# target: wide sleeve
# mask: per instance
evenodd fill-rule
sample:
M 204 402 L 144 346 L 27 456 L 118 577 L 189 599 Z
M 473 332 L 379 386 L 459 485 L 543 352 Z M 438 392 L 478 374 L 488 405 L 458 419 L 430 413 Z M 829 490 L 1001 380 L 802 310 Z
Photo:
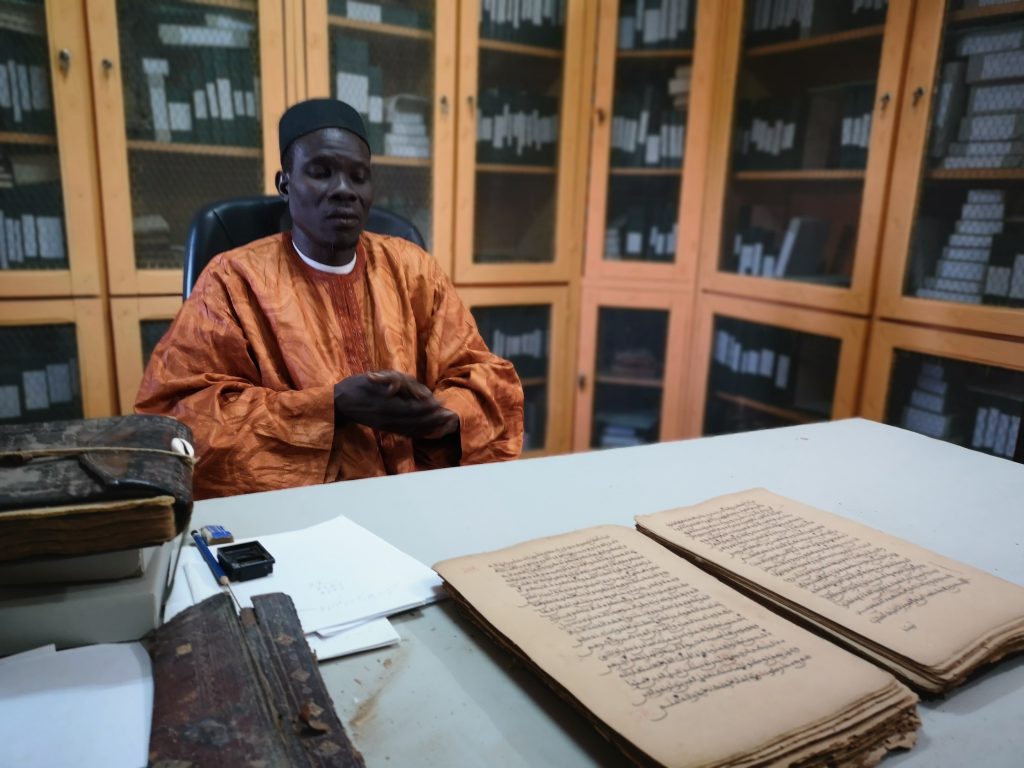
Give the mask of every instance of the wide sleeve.
M 461 464 L 474 464 L 514 459 L 520 455 L 523 439 L 523 391 L 519 378 L 510 362 L 491 353 L 481 337 L 471 314 L 461 301 L 448 279 L 439 268 L 434 267 L 431 278 L 433 285 L 433 307 L 426 342 L 426 383 L 441 403 L 460 417 Z
M 257 331 L 262 325 L 254 302 L 233 300 L 223 276 L 208 268 L 150 358 L 135 405 L 136 412 L 169 415 L 187 424 L 194 433 L 198 461 L 194 477 L 196 498 L 230 495 L 324 482 L 334 435 L 333 385 L 292 390 L 260 368 L 273 369 L 271 361 L 276 348 L 271 337 L 262 338 Z

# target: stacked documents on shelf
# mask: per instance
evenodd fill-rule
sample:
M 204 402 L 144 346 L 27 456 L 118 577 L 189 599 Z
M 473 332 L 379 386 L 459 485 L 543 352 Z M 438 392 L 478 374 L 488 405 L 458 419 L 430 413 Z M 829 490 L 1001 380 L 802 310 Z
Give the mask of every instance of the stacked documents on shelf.
M 689 87 L 689 71 L 679 74 L 664 87 L 650 83 L 635 87 L 629 82 L 615 94 L 611 136 L 611 164 L 616 166 L 680 168 L 684 156 L 686 115 L 675 103 L 677 99 L 686 99 Z
M 810 37 L 884 22 L 888 0 L 753 0 L 746 4 L 746 28 L 749 45 L 761 45 Z
M 511 163 L 552 165 L 556 162 L 559 104 L 555 98 L 523 90 L 518 91 L 495 88 L 487 88 L 480 92 L 477 114 L 477 160 L 483 163 Z
M 382 0 L 378 2 L 368 2 L 364 0 L 329 0 L 328 7 L 330 14 L 365 23 L 393 25 L 421 29 L 429 29 L 431 25 L 429 14 L 408 7 L 402 0 Z
M 1014 458 L 1020 437 L 1021 422 L 1024 411 L 1024 393 L 1007 388 L 998 390 L 985 387 L 971 388 L 971 392 L 977 403 L 970 447 L 976 449 L 990 452 L 994 455 L 1009 458 Z
M 292 599 L 311 648 L 321 660 L 397 642 L 399 638 L 387 620 L 386 616 L 436 601 L 441 594 L 437 577 L 430 569 L 345 517 L 339 517 L 324 523 L 300 530 L 260 537 L 259 542 L 276 559 L 271 575 L 231 584 L 232 591 L 243 607 L 250 606 L 254 595 L 281 591 Z M 165 622 L 183 609 L 217 593 L 220 589 L 198 550 L 193 546 L 183 548 L 174 587 L 165 612 Z
M 125 88 L 125 111 L 130 138 L 175 142 L 246 146 L 258 146 L 260 139 L 259 81 L 253 56 L 253 41 L 256 27 L 254 14 L 226 9 L 208 12 L 201 8 L 161 3 L 142 10 L 145 28 L 143 34 L 122 36 L 123 58 L 127 67 L 139 68 L 126 74 L 139 82 L 143 88 Z
M 53 134 L 55 129 L 51 93 L 49 58 L 46 34 L 45 12 L 41 4 L 30 4 L 23 2 L 7 2 L 0 6 L 0 132 Z
M 964 426 L 960 402 L 962 389 L 957 379 L 948 375 L 942 361 L 937 358 L 922 362 L 915 385 L 911 393 L 909 404 L 903 407 L 900 427 L 938 439 L 958 441 Z
M 943 63 L 932 127 L 931 153 L 944 169 L 1011 168 L 1024 166 L 1024 24 L 999 25 L 964 30 L 954 37 L 953 57 Z
M 619 11 L 618 47 L 623 50 L 643 48 L 685 48 L 693 45 L 696 0 L 622 0 Z
M 385 123 L 384 144 L 384 154 L 395 157 L 426 158 L 430 157 L 430 139 L 428 129 L 430 113 L 430 100 L 413 94 L 397 94 L 384 100 L 384 119 Z
M 565 0 L 479 0 L 481 9 L 480 22 L 480 36 L 485 39 L 497 40 L 555 48 L 561 46 L 565 17 Z
M 654 200 L 645 195 L 640 197 L 632 196 L 614 209 L 623 213 L 608 220 L 605 241 L 605 258 L 609 260 L 636 260 L 662 262 L 671 262 L 675 256 L 678 234 L 677 209 L 675 204 Z
M 0 150 L 0 269 L 58 269 L 67 267 L 67 255 L 63 226 L 63 202 L 58 157 L 55 152 L 41 153 L 8 147 Z
M 949 236 L 932 271 L 915 290 L 915 295 L 922 298 L 976 304 L 1024 305 L 1024 235 L 1018 222 L 1011 220 L 1007 213 L 1005 193 L 1002 189 L 973 189 L 968 191 L 954 230 Z

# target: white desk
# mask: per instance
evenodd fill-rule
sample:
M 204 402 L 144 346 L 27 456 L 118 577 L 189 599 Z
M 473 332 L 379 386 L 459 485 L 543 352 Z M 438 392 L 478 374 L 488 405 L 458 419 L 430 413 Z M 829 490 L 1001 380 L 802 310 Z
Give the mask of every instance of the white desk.
M 306 526 L 343 513 L 428 565 L 449 557 L 499 548 L 520 541 L 602 523 L 633 524 L 633 517 L 758 485 L 867 524 L 1024 585 L 1024 466 L 861 419 L 729 436 L 343 483 L 200 502 L 195 509 L 196 524 L 223 523 L 238 536 L 254 536 Z M 370 766 L 536 766 L 621 765 L 625 761 L 588 723 L 483 636 L 448 602 L 396 619 L 395 624 L 403 640 L 399 646 L 324 664 L 320 668 L 348 730 Z M 1003 662 L 943 700 L 921 705 L 923 725 L 916 748 L 885 759 L 885 766 L 1021 766 L 1024 753 L 1024 655 Z

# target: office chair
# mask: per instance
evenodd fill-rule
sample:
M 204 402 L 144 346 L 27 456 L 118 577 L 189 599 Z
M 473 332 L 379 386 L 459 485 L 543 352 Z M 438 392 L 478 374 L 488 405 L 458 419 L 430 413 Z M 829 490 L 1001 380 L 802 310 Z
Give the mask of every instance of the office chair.
M 196 212 L 190 225 L 186 246 L 182 296 L 187 299 L 203 269 L 215 255 L 264 237 L 291 229 L 291 222 L 286 202 L 277 196 L 256 196 L 225 200 L 208 205 Z M 388 210 L 372 207 L 368 216 L 366 230 L 375 233 L 401 237 L 421 247 L 425 247 L 425 243 L 419 231 L 412 222 Z

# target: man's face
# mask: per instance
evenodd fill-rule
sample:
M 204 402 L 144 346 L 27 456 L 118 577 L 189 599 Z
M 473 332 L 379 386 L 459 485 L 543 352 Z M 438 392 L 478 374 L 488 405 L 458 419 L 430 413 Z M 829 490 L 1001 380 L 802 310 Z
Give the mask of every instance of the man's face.
M 278 189 L 287 201 L 294 228 L 300 230 L 314 244 L 335 253 L 354 248 L 365 225 L 373 199 L 369 149 L 355 134 L 342 129 L 330 127 L 317 130 L 298 139 L 289 147 L 290 162 L 278 179 Z

